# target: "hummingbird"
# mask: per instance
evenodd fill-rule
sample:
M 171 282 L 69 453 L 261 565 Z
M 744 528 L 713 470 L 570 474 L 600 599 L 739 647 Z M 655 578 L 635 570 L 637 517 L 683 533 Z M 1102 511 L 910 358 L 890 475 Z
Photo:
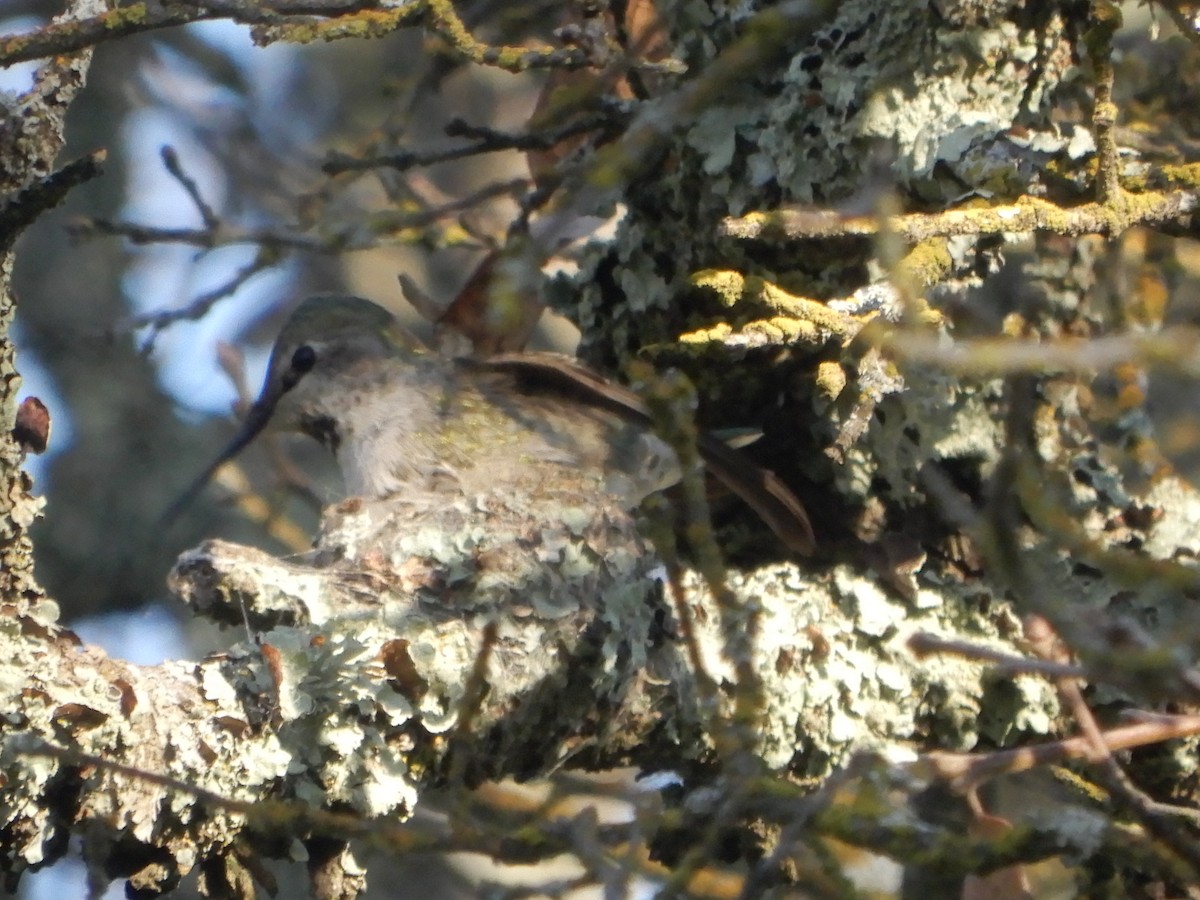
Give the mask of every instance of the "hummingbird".
M 201 491 L 219 467 L 235 456 L 266 427 L 309 435 L 335 453 L 349 495 L 376 499 L 406 493 L 452 490 L 465 494 L 529 484 L 530 467 L 561 467 L 602 473 L 604 489 L 632 509 L 649 495 L 678 481 L 681 473 L 673 450 L 655 434 L 651 414 L 637 394 L 595 373 L 569 357 L 548 353 L 504 353 L 481 359 L 445 356 L 421 344 L 386 308 L 354 296 L 320 295 L 303 301 L 286 322 L 273 346 L 263 387 L 232 440 L 166 514 L 169 521 Z M 791 551 L 807 555 L 814 547 L 813 532 L 804 507 L 780 479 L 713 436 L 702 433 L 698 445 L 708 471 L 748 503 Z

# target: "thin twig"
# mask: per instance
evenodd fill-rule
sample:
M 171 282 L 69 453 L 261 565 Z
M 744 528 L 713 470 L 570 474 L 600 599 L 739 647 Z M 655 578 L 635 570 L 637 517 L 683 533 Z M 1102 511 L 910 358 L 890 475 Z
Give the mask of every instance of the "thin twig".
M 68 231 L 73 237 L 82 238 L 97 234 L 123 237 L 137 245 L 161 244 L 186 244 L 208 249 L 239 244 L 258 244 L 279 249 L 288 248 L 323 253 L 334 253 L 351 248 L 336 240 L 269 228 L 255 228 L 241 229 L 223 224 L 212 230 L 205 228 L 165 228 L 102 218 L 82 218 L 68 225 Z
M 1069 759 L 1089 759 L 1094 750 L 1091 740 L 1087 737 L 1078 736 L 1057 741 L 1009 750 L 978 754 L 932 751 L 921 756 L 920 761 L 929 767 L 932 774 L 953 784 L 956 789 L 964 790 L 1001 775 L 1024 771 Z M 1130 749 L 1174 739 L 1200 735 L 1200 716 L 1164 716 L 1154 720 L 1116 728 L 1103 732 L 1104 745 L 1111 751 Z
M 458 705 L 457 720 L 452 736 L 451 761 L 449 780 L 452 785 L 464 786 L 470 754 L 471 730 L 489 690 L 488 669 L 498 638 L 498 620 L 492 619 L 485 624 L 481 632 L 480 645 L 470 672 L 464 685 L 462 697 Z
M 1148 796 L 1134 784 L 1112 754 L 1112 748 L 1085 700 L 1078 679 L 1068 678 L 1056 681 L 1060 695 L 1072 713 L 1081 730 L 1088 749 L 1087 758 L 1099 766 L 1103 781 L 1111 796 L 1121 802 L 1149 832 L 1167 845 L 1193 869 L 1193 875 L 1200 872 L 1200 849 L 1193 837 L 1180 832 L 1179 825 L 1182 816 L 1195 825 L 1200 825 L 1200 812 L 1159 803 Z M 1041 656 L 1059 661 L 1065 652 L 1049 621 L 1041 616 L 1029 616 L 1026 621 L 1026 634 L 1032 648 Z
M 341 153 L 331 154 L 321 167 L 326 174 L 337 174 L 349 171 L 361 171 L 376 168 L 389 168 L 400 171 L 420 166 L 426 166 L 489 153 L 511 150 L 548 150 L 569 138 L 615 124 L 610 114 L 596 114 L 571 122 L 556 129 L 543 132 L 507 133 L 468 124 L 460 119 L 453 119 L 444 129 L 448 136 L 474 139 L 475 143 L 460 147 L 426 151 L 402 151 L 397 153 L 360 158 Z
M 121 236 L 138 245 L 164 243 L 187 244 L 207 249 L 240 244 L 258 244 L 266 251 L 278 252 L 289 249 L 326 254 L 363 251 L 379 246 L 381 236 L 422 228 L 497 197 L 522 193 L 529 185 L 529 179 L 519 178 L 487 185 L 473 193 L 432 209 L 394 216 L 378 215 L 368 230 L 357 226 L 323 236 L 273 228 L 240 228 L 221 223 L 215 228 L 162 228 L 100 218 L 84 218 L 73 223 L 67 228 L 74 237 L 85 237 L 95 234 Z
M 147 327 L 151 330 L 142 344 L 142 352 L 147 353 L 151 350 L 158 334 L 174 323 L 182 321 L 197 321 L 204 317 L 219 301 L 233 294 L 252 277 L 278 263 L 278 253 L 263 247 L 251 262 L 239 269 L 222 284 L 198 296 L 190 303 L 180 308 L 159 310 L 134 316 L 121 325 L 121 330 L 128 330 Z
M 1000 673 L 1007 675 L 1025 674 L 1038 675 L 1049 678 L 1086 678 L 1087 672 L 1083 667 L 1065 663 L 1021 657 L 964 640 L 948 639 L 926 632 L 917 632 L 908 639 L 906 646 L 919 658 L 935 654 L 952 655 L 970 660 L 994 664 Z
M 219 226 L 219 220 L 212 208 L 203 198 L 195 181 L 183 171 L 177 152 L 169 145 L 164 145 L 160 150 L 161 157 L 167 170 L 180 184 L 192 200 L 198 211 L 206 228 L 212 232 Z

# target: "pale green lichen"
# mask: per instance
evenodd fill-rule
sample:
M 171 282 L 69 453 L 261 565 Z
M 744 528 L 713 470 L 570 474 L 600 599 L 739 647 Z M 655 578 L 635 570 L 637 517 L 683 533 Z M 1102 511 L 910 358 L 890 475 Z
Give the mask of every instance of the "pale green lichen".
M 1000 453 L 1002 425 L 994 409 L 1003 387 L 998 380 L 976 385 L 931 368 L 909 366 L 904 369 L 905 391 L 885 397 L 880 404 L 881 415 L 873 417 L 864 439 L 847 450 L 844 463 L 833 472 L 840 490 L 863 501 L 874 495 L 905 504 L 926 502 L 919 488 L 918 472 L 932 460 L 972 460 L 986 474 Z
M 564 312 L 576 317 L 584 333 L 584 350 L 597 343 L 620 356 L 643 347 L 665 345 L 682 334 L 717 342 L 721 325 L 682 302 L 692 272 L 715 268 L 761 274 L 781 284 L 786 272 L 763 272 L 761 266 L 783 263 L 713 235 L 713 225 L 724 217 L 773 206 L 858 204 L 858 195 L 878 181 L 876 146 L 883 143 L 897 154 L 889 171 L 900 176 L 901 190 L 917 190 L 931 203 L 955 201 L 971 186 L 1011 178 L 1025 149 L 1008 142 L 1013 123 L 1046 107 L 1059 78 L 1031 78 L 1028 60 L 1038 53 L 1053 53 L 1070 38 L 1057 18 L 1022 30 L 1000 17 L 978 19 L 957 28 L 935 26 L 931 9 L 911 3 L 852 0 L 838 4 L 829 19 L 776 68 L 755 72 L 772 90 L 738 92 L 736 104 L 724 96 L 678 128 L 671 166 L 640 183 L 612 242 L 594 244 L 585 254 Z M 706 9 L 703 33 L 677 26 L 674 52 L 698 72 L 720 47 L 756 22 L 754 4 Z M 791 250 L 796 269 L 815 296 L 844 296 L 862 285 L 858 265 L 823 265 L 824 248 Z M 902 268 L 920 285 L 934 284 L 972 260 L 943 240 L 914 253 Z M 802 330 L 763 318 L 764 344 L 805 338 Z M 615 278 L 620 297 L 606 288 Z M 876 270 L 873 279 L 893 274 Z
M 924 586 L 921 593 L 938 597 L 915 607 L 848 568 L 838 567 L 829 578 L 799 580 L 791 567 L 775 567 L 732 577 L 736 593 L 762 599 L 765 618 L 755 648 L 755 667 L 763 679 L 766 699 L 759 750 L 769 767 L 796 769 L 808 775 L 824 775 L 862 749 L 898 750 L 909 754 L 922 748 L 932 730 L 941 748 L 971 749 L 981 737 L 980 722 L 989 682 L 984 665 L 954 657 L 917 658 L 904 646 L 907 637 L 918 630 L 969 638 L 985 646 L 1012 652 L 1002 616 L 968 619 L 962 613 L 967 593 L 962 586 Z M 1044 682 L 1022 678 L 1015 692 L 1021 699 L 987 728 L 991 737 L 1002 734 L 1007 738 L 1048 733 L 1059 709 L 1054 688 Z M 698 629 L 707 668 L 718 678 L 733 678 L 713 615 Z M 701 584 L 688 582 L 699 603 L 709 602 Z

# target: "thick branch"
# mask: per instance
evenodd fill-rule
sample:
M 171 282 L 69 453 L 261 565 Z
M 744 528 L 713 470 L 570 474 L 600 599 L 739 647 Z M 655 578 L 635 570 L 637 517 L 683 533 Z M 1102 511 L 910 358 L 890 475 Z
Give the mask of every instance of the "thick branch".
M 1071 207 L 1064 207 L 1039 198 L 1025 197 L 1012 204 L 989 207 L 983 206 L 952 209 L 937 213 L 918 213 L 890 216 L 883 222 L 876 216 L 847 216 L 827 211 L 784 210 L 753 213 L 737 218 L 727 218 L 720 225 L 721 235 L 742 240 L 787 240 L 874 235 L 885 231 L 913 244 L 937 236 L 982 235 L 1043 231 L 1066 235 L 1100 234 L 1115 235 L 1134 225 L 1160 224 L 1191 215 L 1200 205 L 1200 193 L 1190 188 L 1125 195 L 1125 202 L 1119 209 L 1110 204 L 1086 203 Z
M 723 602 L 758 610 L 765 626 L 751 646 L 729 638 L 714 600 L 692 575 L 681 586 L 693 663 L 651 572 L 657 563 L 626 513 L 609 503 L 594 477 L 574 472 L 547 483 L 541 471 L 523 489 L 468 497 L 412 495 L 371 503 L 350 499 L 327 513 L 317 549 L 302 560 L 279 560 L 248 548 L 213 541 L 182 557 L 172 578 L 174 590 L 204 614 L 261 631 L 255 641 L 198 664 L 141 668 L 110 660 L 38 618 L 12 609 L 0 622 L 0 703 L 12 711 L 0 736 L 4 776 L 20 802 L 0 824 L 16 851 L 14 869 L 41 861 L 45 837 L 58 821 L 83 827 L 98 865 L 118 851 L 139 885 L 168 886 L 198 858 L 231 859 L 246 821 L 242 804 L 298 798 L 317 810 L 335 807 L 368 819 L 407 814 L 428 788 L 441 782 L 542 774 L 561 765 L 672 768 L 711 758 L 712 736 L 728 731 L 739 690 L 703 693 L 695 680 L 694 659 L 715 684 L 736 687 L 741 672 L 753 669 L 761 682 L 754 751 L 775 770 L 827 771 L 859 748 L 907 743 L 934 719 L 940 734 L 975 728 L 985 687 L 981 665 L 944 659 L 934 671 L 912 659 L 890 636 L 907 621 L 942 631 L 963 600 L 946 595 L 915 610 L 845 569 L 828 578 L 801 577 L 791 565 L 730 577 Z M 83 766 L 71 753 L 95 756 L 197 787 L 202 795 Z M 112 841 L 129 827 L 137 845 Z M 213 795 L 238 802 L 214 809 Z M 128 864 L 128 856 L 145 859 L 144 871 Z M 47 762 L 46 746 L 65 750 Z

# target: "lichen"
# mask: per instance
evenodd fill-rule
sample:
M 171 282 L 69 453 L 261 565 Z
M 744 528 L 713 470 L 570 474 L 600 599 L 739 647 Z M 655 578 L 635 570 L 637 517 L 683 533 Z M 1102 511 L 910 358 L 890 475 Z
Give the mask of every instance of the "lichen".
M 789 566 L 776 566 L 734 576 L 730 585 L 739 596 L 757 598 L 765 615 L 755 653 L 755 667 L 763 679 L 767 705 L 760 720 L 760 753 L 770 767 L 825 777 L 857 751 L 868 749 L 910 754 L 926 747 L 934 735 L 938 746 L 971 749 L 980 738 L 979 724 L 988 687 L 987 671 L 981 663 L 948 657 L 918 659 L 906 648 L 906 638 L 917 630 L 949 635 L 1012 652 L 1005 602 L 998 598 L 991 617 L 971 618 L 961 614 L 972 590 L 959 585 L 922 584 L 920 601 L 911 605 L 849 567 L 839 567 L 824 578 L 805 577 Z M 988 727 L 990 737 L 1003 736 L 1005 740 L 1048 732 L 1057 715 L 1057 698 L 1053 689 L 1041 681 L 1021 680 L 1021 703 L 1011 706 Z M 714 616 L 700 617 L 700 635 L 706 668 L 718 679 L 734 677 Z M 695 606 L 712 603 L 701 581 L 691 577 L 688 582 Z

